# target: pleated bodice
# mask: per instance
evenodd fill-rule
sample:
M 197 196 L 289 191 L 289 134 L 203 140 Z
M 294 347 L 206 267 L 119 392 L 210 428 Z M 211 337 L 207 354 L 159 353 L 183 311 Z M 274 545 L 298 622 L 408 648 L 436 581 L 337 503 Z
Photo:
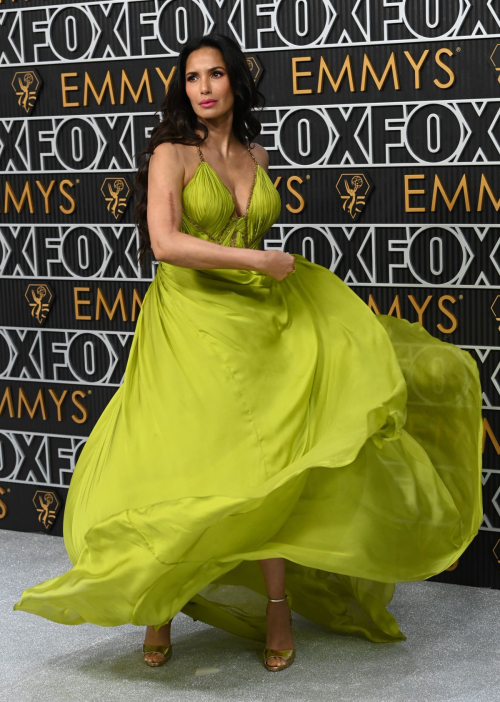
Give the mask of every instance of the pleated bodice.
M 262 237 L 277 219 L 281 210 L 281 198 L 265 170 L 256 160 L 249 147 L 246 146 L 254 162 L 254 178 L 246 210 L 242 216 L 237 216 L 233 196 L 216 172 L 204 159 L 199 146 L 200 163 L 191 179 L 184 188 L 182 194 L 182 207 L 183 213 L 181 230 L 194 236 L 215 242 L 227 246 L 250 248 L 258 248 Z

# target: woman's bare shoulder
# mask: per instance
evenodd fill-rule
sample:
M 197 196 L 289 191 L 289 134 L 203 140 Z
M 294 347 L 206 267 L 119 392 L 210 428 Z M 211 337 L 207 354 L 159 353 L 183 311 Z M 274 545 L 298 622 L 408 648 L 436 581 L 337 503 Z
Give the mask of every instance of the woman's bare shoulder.
M 159 154 L 162 159 L 169 159 L 180 160 L 183 162 L 191 157 L 194 146 L 188 145 L 181 143 L 163 142 L 155 147 L 153 154 Z
M 177 173 L 177 177 L 182 179 L 182 187 L 185 187 L 191 178 L 199 162 L 196 146 L 181 143 L 163 142 L 155 148 L 152 158 L 157 163 L 155 168 L 163 172 Z

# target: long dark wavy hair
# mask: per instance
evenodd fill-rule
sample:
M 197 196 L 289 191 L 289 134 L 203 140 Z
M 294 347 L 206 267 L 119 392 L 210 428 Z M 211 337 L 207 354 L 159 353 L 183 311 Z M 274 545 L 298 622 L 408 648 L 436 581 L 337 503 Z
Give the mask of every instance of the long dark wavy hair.
M 256 108 L 262 109 L 265 105 L 265 97 L 256 87 L 247 61 L 239 46 L 231 37 L 217 33 L 211 33 L 206 35 L 195 37 L 186 44 L 179 54 L 174 74 L 160 109 L 162 116 L 161 121 L 153 128 L 148 145 L 136 155 L 139 163 L 133 182 L 135 203 L 133 215 L 133 219 L 140 236 L 140 246 L 137 252 L 137 258 L 144 272 L 146 268 L 146 258 L 150 260 L 153 255 L 147 222 L 148 184 L 149 158 L 157 146 L 164 142 L 180 143 L 190 145 L 202 145 L 208 136 L 209 131 L 205 124 L 199 121 L 185 90 L 185 72 L 187 59 L 190 53 L 202 47 L 208 46 L 217 48 L 223 56 L 234 98 L 232 130 L 235 137 L 244 145 L 249 144 L 261 131 L 261 122 L 251 111 Z M 202 138 L 196 133 L 196 128 L 205 134 Z

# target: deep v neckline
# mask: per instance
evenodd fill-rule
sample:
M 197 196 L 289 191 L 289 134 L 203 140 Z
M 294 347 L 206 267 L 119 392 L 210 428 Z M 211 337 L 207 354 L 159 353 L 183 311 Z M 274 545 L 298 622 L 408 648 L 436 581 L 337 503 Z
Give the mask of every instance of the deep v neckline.
M 253 181 L 246 208 L 243 215 L 237 215 L 236 209 L 237 205 L 231 192 L 214 168 L 205 160 L 199 144 L 197 146 L 201 162 L 196 169 L 197 171 L 204 163 L 215 176 L 220 184 L 226 189 L 233 203 L 233 215 L 235 219 L 240 220 L 244 219 L 247 217 L 252 201 L 257 175 L 259 164 L 251 152 L 248 146 L 246 147 L 255 164 L 254 171 Z M 189 185 L 189 183 L 185 186 Z

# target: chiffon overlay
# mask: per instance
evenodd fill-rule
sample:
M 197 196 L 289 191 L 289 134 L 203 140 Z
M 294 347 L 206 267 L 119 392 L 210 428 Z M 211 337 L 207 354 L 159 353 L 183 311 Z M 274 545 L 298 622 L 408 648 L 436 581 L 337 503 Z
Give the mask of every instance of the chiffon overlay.
M 26 589 L 14 607 L 62 624 L 153 625 L 157 629 L 179 612 L 244 637 L 265 641 L 266 590 L 258 559 L 286 558 L 286 585 L 294 611 L 334 631 L 382 642 L 406 639 L 388 609 L 396 582 L 427 579 L 453 565 L 477 533 L 482 519 L 481 474 L 481 390 L 477 364 L 469 353 L 430 335 L 420 324 L 373 312 L 339 276 L 295 253 L 296 272 L 279 281 L 261 272 L 235 269 L 190 269 L 161 262 L 144 297 L 122 383 L 102 413 L 83 448 L 70 483 L 64 515 L 64 541 L 72 567 L 66 572 Z M 182 194 L 184 232 L 228 246 L 255 248 L 281 211 L 280 197 L 266 172 L 253 157 L 254 179 L 246 211 L 238 216 L 231 193 L 199 150 L 201 162 Z M 240 167 L 253 168 L 250 156 Z

